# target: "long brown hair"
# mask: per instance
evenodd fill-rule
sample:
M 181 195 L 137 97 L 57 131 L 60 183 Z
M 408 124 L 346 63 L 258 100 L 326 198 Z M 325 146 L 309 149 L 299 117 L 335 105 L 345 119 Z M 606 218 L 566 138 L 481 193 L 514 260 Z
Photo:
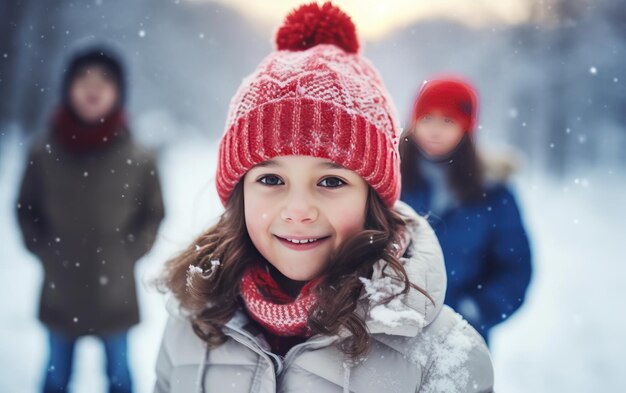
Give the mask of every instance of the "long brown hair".
M 240 307 L 238 284 L 248 264 L 252 261 L 262 257 L 249 238 L 245 224 L 243 191 L 241 181 L 234 190 L 224 212 L 216 224 L 203 233 L 181 253 L 168 261 L 161 283 L 175 295 L 183 309 L 189 314 L 195 333 L 211 347 L 219 346 L 227 339 L 221 329 Z M 316 288 L 317 303 L 309 312 L 309 325 L 314 334 L 335 335 L 345 328 L 351 334 L 339 342 L 340 349 L 353 359 L 363 355 L 369 347 L 370 336 L 364 320 L 357 312 L 357 303 L 362 287 L 359 277 L 371 277 L 374 263 L 382 258 L 393 271 L 394 275 L 405 284 L 403 295 L 413 287 L 431 299 L 425 291 L 411 283 L 404 268 L 398 258 L 393 244 L 400 241 L 399 236 L 400 229 L 406 225 L 405 217 L 383 203 L 377 193 L 370 187 L 368 192 L 364 230 L 355 236 L 343 242 L 333 254 L 322 275 L 322 279 Z M 201 269 L 202 274 L 187 274 L 191 270 Z
M 443 163 L 449 167 L 447 178 L 448 184 L 458 199 L 464 202 L 480 199 L 484 195 L 483 176 L 483 168 L 478 156 L 474 141 L 470 136 L 466 134 L 452 153 Z M 410 127 L 404 131 L 400 140 L 399 150 L 401 159 L 402 190 L 410 190 L 424 185 L 425 179 L 419 168 L 419 162 L 427 159 L 421 151 L 411 135 L 417 122 L 412 121 Z

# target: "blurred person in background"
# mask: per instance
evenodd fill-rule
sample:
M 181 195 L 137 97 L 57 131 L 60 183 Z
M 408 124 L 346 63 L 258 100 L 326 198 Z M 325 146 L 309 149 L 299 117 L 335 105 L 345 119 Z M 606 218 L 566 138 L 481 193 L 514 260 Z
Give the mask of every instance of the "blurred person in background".
M 477 153 L 474 137 L 477 122 L 478 96 L 470 84 L 460 79 L 447 77 L 428 81 L 422 87 L 414 103 L 410 123 L 400 141 L 402 184 L 401 198 L 420 214 L 426 215 L 435 231 L 443 249 L 448 279 L 448 285 L 445 303 L 455 309 L 477 329 L 488 343 L 490 329 L 510 316 L 522 305 L 531 276 L 531 254 L 528 239 L 514 195 L 507 184 L 512 165 L 502 161 L 487 160 Z
M 67 392 L 72 369 L 74 348 L 78 338 L 87 335 L 96 335 L 103 341 L 107 360 L 106 369 L 110 392 L 132 392 L 132 382 L 128 365 L 128 329 L 140 321 L 134 272 L 135 263 L 151 249 L 164 214 L 160 183 L 154 155 L 136 144 L 128 127 L 124 110 L 126 91 L 123 65 L 117 55 L 107 47 L 91 46 L 75 53 L 65 69 L 60 103 L 51 118 L 49 129 L 35 142 L 29 153 L 17 203 L 17 215 L 26 246 L 42 263 L 44 275 L 38 316 L 48 330 L 49 358 L 45 373 L 43 392 Z

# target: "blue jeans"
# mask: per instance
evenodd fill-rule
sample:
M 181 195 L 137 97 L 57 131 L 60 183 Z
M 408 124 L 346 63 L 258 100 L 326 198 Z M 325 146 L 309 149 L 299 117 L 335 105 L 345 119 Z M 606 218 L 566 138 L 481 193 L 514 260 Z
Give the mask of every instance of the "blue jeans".
M 77 338 L 65 336 L 61 333 L 49 330 L 49 362 L 46 371 L 45 380 L 43 390 L 44 393 L 61 392 L 67 392 L 73 365 L 74 350 Z M 127 331 L 110 336 L 100 337 L 104 344 L 107 362 L 106 367 L 106 372 L 109 383 L 109 393 L 128 393 L 132 392 L 132 383 L 128 363 L 128 340 Z

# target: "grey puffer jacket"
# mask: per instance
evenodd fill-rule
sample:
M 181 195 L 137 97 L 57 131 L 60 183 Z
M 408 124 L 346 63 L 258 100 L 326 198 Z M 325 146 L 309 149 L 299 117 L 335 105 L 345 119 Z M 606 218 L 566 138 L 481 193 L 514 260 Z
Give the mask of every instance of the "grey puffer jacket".
M 291 349 L 284 358 L 272 353 L 261 333 L 254 328 L 245 312 L 239 311 L 225 326 L 224 333 L 229 337 L 224 344 L 211 350 L 194 333 L 190 324 L 173 300 L 167 303 L 171 315 L 166 327 L 156 367 L 157 375 L 155 393 L 222 392 L 251 392 L 258 393 L 281 392 L 313 392 L 317 393 L 344 392 L 492 392 L 494 375 L 489 354 L 482 338 L 473 328 L 449 307 L 443 305 L 446 283 L 446 279 L 442 253 L 437 239 L 428 223 L 402 202 L 397 202 L 396 209 L 411 218 L 409 226 L 410 242 L 402 260 L 411 281 L 427 292 L 435 302 L 434 306 L 423 294 L 413 289 L 406 295 L 399 295 L 387 305 L 378 305 L 376 299 L 397 293 L 402 289 L 382 273 L 385 266 L 383 261 L 377 262 L 371 279 L 363 279 L 364 288 L 360 305 L 373 339 L 368 355 L 356 364 L 348 361 L 334 345 L 340 338 L 317 335 Z

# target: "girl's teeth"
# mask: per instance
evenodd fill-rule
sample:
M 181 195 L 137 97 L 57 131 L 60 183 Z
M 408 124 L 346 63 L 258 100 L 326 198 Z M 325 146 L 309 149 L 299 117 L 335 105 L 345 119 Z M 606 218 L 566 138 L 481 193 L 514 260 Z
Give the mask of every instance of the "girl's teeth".
M 301 244 L 305 243 L 312 242 L 316 241 L 318 239 L 308 239 L 300 240 L 290 239 L 286 239 L 289 241 L 296 244 Z

